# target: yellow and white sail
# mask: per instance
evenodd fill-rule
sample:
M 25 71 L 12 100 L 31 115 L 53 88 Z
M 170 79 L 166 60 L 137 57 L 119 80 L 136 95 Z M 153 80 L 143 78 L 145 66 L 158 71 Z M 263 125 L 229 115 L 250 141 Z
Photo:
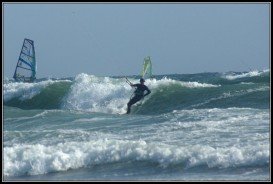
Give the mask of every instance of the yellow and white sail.
M 142 71 L 141 72 L 141 77 L 145 79 L 151 78 L 152 76 L 152 64 L 150 56 L 148 56 L 144 58 L 143 67 Z

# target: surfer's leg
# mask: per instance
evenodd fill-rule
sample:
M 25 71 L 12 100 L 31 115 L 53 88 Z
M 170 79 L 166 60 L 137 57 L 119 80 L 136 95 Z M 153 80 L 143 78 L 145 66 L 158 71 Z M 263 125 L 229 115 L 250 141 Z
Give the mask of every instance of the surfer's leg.
M 132 107 L 133 103 L 131 103 L 131 99 L 127 105 L 127 114 L 129 114 L 131 110 L 131 105 Z
M 131 106 L 140 100 L 141 98 L 137 96 L 133 97 L 127 104 L 127 114 L 129 114 L 131 110 Z
M 129 114 L 131 110 L 131 106 L 135 103 L 137 103 L 133 101 L 135 101 L 133 97 L 127 104 L 127 114 Z
M 131 110 L 131 105 L 130 107 L 127 103 L 127 114 L 129 114 Z

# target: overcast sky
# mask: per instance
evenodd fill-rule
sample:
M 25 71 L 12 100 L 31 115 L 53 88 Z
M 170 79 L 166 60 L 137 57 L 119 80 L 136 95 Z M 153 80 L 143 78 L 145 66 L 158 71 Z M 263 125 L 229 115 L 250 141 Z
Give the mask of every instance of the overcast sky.
M 40 4 L 17 4 L 2 4 L 4 20 L 2 25 L 4 42 L 2 42 L 4 55 L 2 61 L 5 77 L 12 78 L 24 38 L 34 40 L 37 64 L 37 78 L 48 77 L 73 77 L 81 73 L 85 73 L 100 76 L 137 75 L 140 73 L 144 57 L 151 56 L 154 74 L 179 74 L 209 72 L 216 72 L 258 70 L 269 69 L 269 30 L 270 4 L 210 4 L 181 3 L 171 4 L 150 4 L 130 3 L 124 4 L 118 3 L 104 4 Z

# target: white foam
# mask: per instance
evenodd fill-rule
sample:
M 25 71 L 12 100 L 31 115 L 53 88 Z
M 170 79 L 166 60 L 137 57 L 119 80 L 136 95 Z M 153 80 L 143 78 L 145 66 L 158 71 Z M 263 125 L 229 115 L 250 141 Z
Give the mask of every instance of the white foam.
M 214 87 L 218 87 L 222 85 L 216 85 L 204 83 L 194 82 L 187 82 L 179 81 L 167 78 L 168 77 L 163 77 L 163 78 L 159 80 L 153 79 L 147 79 L 145 82 L 146 85 L 151 86 L 151 89 L 161 86 L 166 86 L 176 84 L 176 85 L 180 85 L 184 87 L 191 88 L 199 88 Z
M 239 84 L 244 84 L 249 85 L 256 84 L 252 82 L 242 82 Z
M 127 108 L 127 104 L 132 94 L 133 94 L 134 88 L 131 87 L 126 83 L 124 78 L 114 79 L 116 78 L 103 77 L 99 77 L 82 73 L 76 76 L 75 81 L 70 90 L 66 98 L 64 98 L 62 107 L 66 109 L 77 110 L 82 110 L 94 112 L 112 113 L 117 114 L 115 113 L 121 114 L 125 113 Z M 153 95 L 153 91 L 158 88 L 162 86 L 166 86 L 175 84 L 190 88 L 211 87 L 219 87 L 216 85 L 194 82 L 183 82 L 165 78 L 159 80 L 153 79 L 147 79 L 145 83 L 152 92 L 149 96 L 145 97 L 144 103 Z M 133 83 L 139 83 L 139 79 L 129 79 Z
M 188 167 L 194 167 L 200 165 L 206 165 L 211 168 L 216 167 L 223 168 L 243 166 L 256 165 L 261 165 L 269 163 L 269 147 L 264 145 L 257 145 L 257 147 L 252 146 L 248 146 L 244 147 L 234 146 L 228 148 L 215 148 L 208 146 L 201 146 L 197 145 L 199 146 L 194 146 L 192 150 L 192 155 L 193 155 L 189 160 L 187 168 Z
M 50 80 L 45 80 L 47 81 L 43 81 L 35 83 L 31 83 L 15 82 L 4 84 L 4 100 L 5 102 L 10 100 L 11 99 L 16 97 L 20 97 L 19 99 L 23 101 L 23 100 L 30 99 L 37 95 L 38 94 L 45 88 L 49 85 L 59 82 L 72 82 L 68 80 L 60 80 L 56 81 Z
M 86 123 L 95 122 L 101 121 L 110 120 L 114 118 L 100 117 L 94 117 L 92 118 L 83 118 L 72 121 L 71 123 L 83 123 L 88 122 Z
M 220 120 L 224 120 L 228 119 L 229 122 L 231 117 L 239 118 L 238 119 L 240 122 L 240 118 L 244 117 L 248 117 L 248 120 L 255 120 L 253 119 L 262 120 L 268 120 L 269 116 L 268 112 L 261 109 L 247 108 L 242 108 L 230 107 L 232 108 L 227 108 L 223 109 L 219 108 L 205 109 L 201 109 L 181 110 L 175 110 L 172 112 L 174 116 L 174 119 L 181 117 L 190 117 L 205 118 L 211 120 L 213 120 L 214 117 L 216 121 Z M 240 116 L 238 116 L 238 113 L 240 113 Z
M 54 146 L 45 146 L 40 144 L 30 145 L 20 145 L 4 148 L 4 176 L 26 175 L 24 174 L 35 175 L 58 171 L 65 171 L 69 169 L 73 169 L 85 167 L 89 167 L 93 165 L 126 161 L 145 161 L 157 163 L 162 167 L 166 167 L 175 164 L 181 164 L 182 167 L 186 168 L 195 167 L 201 165 L 206 165 L 209 167 L 217 167 L 222 168 L 246 165 L 265 164 L 269 162 L 269 145 L 253 145 L 238 146 L 240 145 L 224 148 L 217 148 L 206 145 L 175 146 L 159 143 L 148 143 L 142 140 L 136 141 L 99 139 L 101 140 L 82 142 L 74 142 L 60 143 Z
M 114 79 L 107 77 L 98 77 L 91 75 L 83 74 L 79 74 L 75 79 L 75 83 L 72 85 L 68 95 L 64 100 L 63 104 L 63 108 L 75 110 L 84 110 L 93 112 L 116 113 L 126 113 L 126 105 L 129 100 L 130 96 L 132 92 L 132 88 L 126 83 L 125 83 L 124 79 Z
M 46 110 L 33 116 L 27 116 L 29 117 L 23 116 L 12 118 L 5 118 L 5 121 L 11 121 L 9 120 L 16 121 L 27 120 L 36 118 L 40 117 L 39 118 L 41 117 L 42 119 L 48 112 L 48 110 Z
M 269 70 L 257 71 L 259 70 L 254 70 L 246 73 L 238 74 L 227 75 L 225 76 L 224 77 L 229 80 L 234 80 L 239 78 L 252 77 L 259 76 L 265 73 L 269 72 Z

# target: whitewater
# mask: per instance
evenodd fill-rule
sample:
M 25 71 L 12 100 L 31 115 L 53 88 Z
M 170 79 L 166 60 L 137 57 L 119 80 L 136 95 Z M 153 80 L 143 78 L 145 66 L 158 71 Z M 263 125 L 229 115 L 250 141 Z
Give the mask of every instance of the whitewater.
M 53 78 L 39 79 L 33 83 L 25 83 L 17 82 L 5 77 L 3 88 L 3 97 L 4 111 L 3 116 L 3 175 L 5 181 L 24 181 L 28 180 L 39 181 L 188 181 L 270 181 L 270 70 L 255 71 L 241 72 L 182 74 L 158 75 L 146 80 L 145 84 L 151 90 L 151 94 L 133 106 L 130 115 L 126 115 L 127 104 L 134 90 L 125 82 L 125 76 L 110 76 L 104 77 L 83 73 L 73 77 L 57 79 Z M 139 83 L 139 76 L 126 76 L 133 83 Z

